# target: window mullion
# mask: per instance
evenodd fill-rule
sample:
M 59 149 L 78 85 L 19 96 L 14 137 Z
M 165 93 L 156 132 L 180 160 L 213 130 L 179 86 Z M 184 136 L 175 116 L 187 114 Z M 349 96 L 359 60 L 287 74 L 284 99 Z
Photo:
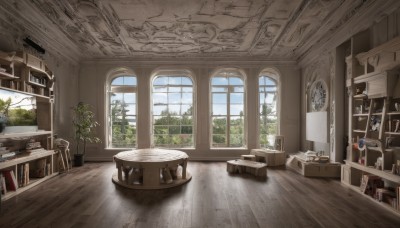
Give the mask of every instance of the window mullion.
M 230 118 L 231 120 L 230 111 L 230 96 L 232 87 L 228 85 L 227 88 L 227 129 L 226 133 L 227 141 L 227 146 L 230 147 L 230 121 L 231 123 Z

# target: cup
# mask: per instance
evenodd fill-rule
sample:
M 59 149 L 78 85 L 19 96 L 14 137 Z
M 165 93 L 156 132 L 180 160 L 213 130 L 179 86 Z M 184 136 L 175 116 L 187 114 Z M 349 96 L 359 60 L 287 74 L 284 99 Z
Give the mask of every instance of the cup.
M 396 102 L 395 105 L 395 109 L 396 111 L 400 111 L 400 104 Z

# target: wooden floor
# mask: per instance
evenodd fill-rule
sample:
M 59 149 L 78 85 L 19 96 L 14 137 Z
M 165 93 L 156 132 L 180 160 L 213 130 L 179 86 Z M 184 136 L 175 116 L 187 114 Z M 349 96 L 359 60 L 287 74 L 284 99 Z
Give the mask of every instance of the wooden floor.
M 73 169 L 67 174 L 63 174 L 2 203 L 0 219 L 0 227 L 139 227 L 294 227 L 400 227 L 400 217 L 354 191 L 342 186 L 339 180 L 306 178 L 286 169 L 268 169 L 268 179 L 260 180 L 248 175 L 229 175 L 226 171 L 226 162 L 189 162 L 188 169 L 193 176 L 192 180 L 184 186 L 163 190 L 138 190 L 124 189 L 113 184 L 111 178 L 116 165 L 111 163 L 87 163 L 82 167 Z

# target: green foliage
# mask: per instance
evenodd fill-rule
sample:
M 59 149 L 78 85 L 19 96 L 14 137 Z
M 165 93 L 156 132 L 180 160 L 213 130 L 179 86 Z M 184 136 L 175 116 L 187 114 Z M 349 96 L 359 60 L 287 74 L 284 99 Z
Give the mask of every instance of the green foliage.
M 28 110 L 20 108 L 16 108 L 16 109 L 9 110 L 8 114 L 8 118 L 7 125 L 12 126 L 32 126 L 37 125 L 36 116 L 36 112 L 33 110 Z
M 90 105 L 80 102 L 76 106 L 72 108 L 73 112 L 73 121 L 72 121 L 74 132 L 74 138 L 76 142 L 76 153 L 85 155 L 86 149 L 86 142 L 93 143 L 99 143 L 102 141 L 97 137 L 95 135 L 95 128 L 100 125 L 95 119 L 94 113 L 90 109 Z M 81 142 L 83 145 L 82 151 L 79 149 Z
M 181 116 L 175 113 L 171 113 L 167 111 L 163 111 L 160 116 L 155 117 L 153 123 L 154 143 L 156 146 L 167 147 L 189 147 L 193 146 L 193 118 L 191 114 L 192 112 L 192 107 Z
M 136 126 L 130 125 L 126 115 L 127 111 L 126 109 L 127 105 L 122 101 L 118 100 L 114 100 L 111 105 L 111 109 L 112 137 L 111 146 L 115 148 L 130 148 L 136 146 Z

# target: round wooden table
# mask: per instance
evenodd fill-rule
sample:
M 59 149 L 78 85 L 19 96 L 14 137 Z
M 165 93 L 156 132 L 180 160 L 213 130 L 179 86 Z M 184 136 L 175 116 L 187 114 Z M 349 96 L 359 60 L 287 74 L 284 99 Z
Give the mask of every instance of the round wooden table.
M 176 150 L 156 149 L 136 149 L 138 150 L 133 150 L 121 152 L 114 156 L 114 160 L 116 163 L 117 172 L 112 177 L 113 182 L 124 187 L 135 189 L 158 189 L 174 187 L 186 183 L 191 179 L 191 175 L 187 171 L 187 165 L 188 155 L 184 152 Z

